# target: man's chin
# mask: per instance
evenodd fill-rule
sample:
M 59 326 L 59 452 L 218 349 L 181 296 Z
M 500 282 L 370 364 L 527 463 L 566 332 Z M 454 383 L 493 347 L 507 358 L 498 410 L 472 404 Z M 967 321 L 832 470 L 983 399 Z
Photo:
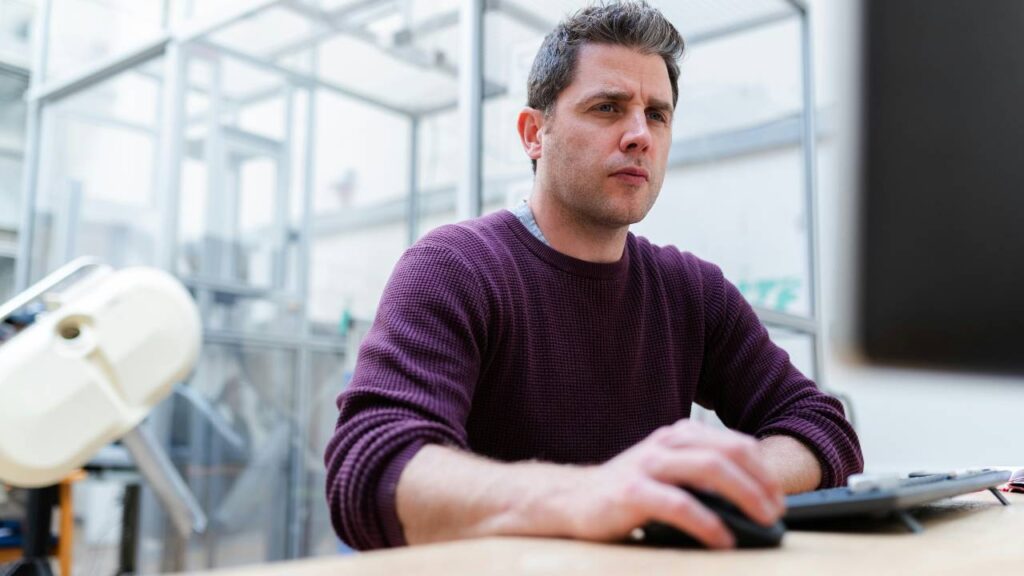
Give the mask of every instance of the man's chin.
M 646 203 L 639 205 L 634 204 L 622 207 L 616 212 L 614 220 L 621 226 L 628 226 L 642 221 L 647 215 L 653 206 L 653 203 Z
M 647 190 L 639 191 L 635 190 L 630 194 L 610 197 L 613 201 L 608 203 L 604 208 L 609 223 L 614 222 L 617 227 L 632 225 L 642 221 L 653 207 L 657 195 L 652 196 Z
M 636 208 L 627 210 L 614 210 L 603 213 L 598 219 L 601 223 L 603 227 L 616 229 L 620 229 L 637 223 L 643 220 L 649 211 L 649 208 Z

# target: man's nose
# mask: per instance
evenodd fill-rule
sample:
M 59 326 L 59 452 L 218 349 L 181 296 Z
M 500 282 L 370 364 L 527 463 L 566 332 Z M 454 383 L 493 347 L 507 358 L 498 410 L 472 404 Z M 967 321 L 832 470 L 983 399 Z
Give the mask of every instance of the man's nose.
M 644 151 L 651 145 L 651 135 L 646 116 L 646 112 L 644 111 L 639 113 L 630 115 L 627 120 L 627 124 L 620 143 L 620 148 L 622 152 L 631 152 Z

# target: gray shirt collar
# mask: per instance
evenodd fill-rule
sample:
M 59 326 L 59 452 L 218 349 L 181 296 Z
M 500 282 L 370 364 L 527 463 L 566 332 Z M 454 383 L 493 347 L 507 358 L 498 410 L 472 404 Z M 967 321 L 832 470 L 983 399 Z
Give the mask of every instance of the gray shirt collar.
M 534 236 L 545 244 L 551 246 L 547 240 L 542 232 L 539 228 L 535 219 L 533 213 L 526 200 L 522 200 L 516 207 L 512 209 L 512 212 L 519 220 Z

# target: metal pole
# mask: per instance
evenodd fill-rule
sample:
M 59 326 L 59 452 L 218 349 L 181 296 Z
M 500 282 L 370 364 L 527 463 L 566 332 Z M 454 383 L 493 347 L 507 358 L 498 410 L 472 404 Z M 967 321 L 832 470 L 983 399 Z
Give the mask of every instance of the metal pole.
M 19 292 L 28 287 L 31 276 L 31 259 L 33 250 L 35 209 L 38 181 L 38 168 L 42 135 L 42 102 L 29 99 L 27 107 L 27 121 L 26 144 L 23 167 L 22 183 L 21 214 L 18 235 L 19 246 L 15 272 L 15 293 Z M 49 31 L 52 11 L 52 0 L 42 0 L 39 4 L 33 27 L 33 72 L 30 77 L 30 93 L 44 82 L 47 69 Z
M 456 204 L 458 221 L 476 217 L 481 213 L 482 171 L 482 146 L 483 50 L 484 0 L 462 0 L 460 11 L 461 53 L 459 75 L 459 113 L 461 120 L 461 140 L 463 144 L 463 167 Z
M 174 275 L 177 250 L 181 165 L 184 137 L 184 100 L 187 87 L 185 83 L 187 64 L 183 46 L 171 41 L 165 52 L 164 73 L 160 96 L 161 108 L 160 144 L 160 157 L 156 182 L 156 204 L 161 215 L 161 230 L 159 234 L 156 265 Z
M 20 223 L 18 231 L 18 250 L 15 265 L 15 293 L 25 289 L 29 284 L 31 276 L 31 260 L 33 251 L 35 206 L 37 196 L 39 153 L 40 149 L 42 114 L 40 103 L 31 101 L 27 105 L 27 122 L 26 145 L 23 167 Z
M 76 256 L 77 238 L 77 233 L 82 221 L 82 207 L 83 189 L 82 182 L 78 180 L 71 180 L 67 185 L 66 207 L 62 224 L 55 231 L 59 239 L 54 245 L 57 252 L 57 262 L 61 263 L 69 261 Z
M 171 39 L 169 35 L 165 34 L 131 50 L 100 61 L 73 74 L 65 74 L 58 80 L 45 82 L 31 89 L 27 97 L 31 100 L 45 100 L 52 103 L 85 90 L 117 76 L 128 70 L 137 69 L 140 65 L 150 61 L 164 53 Z
M 202 278 L 236 279 L 232 265 L 234 256 L 230 244 L 228 207 L 235 204 L 228 199 L 228 195 L 237 194 L 237 190 L 229 189 L 226 171 L 229 165 L 225 156 L 222 116 L 224 114 L 222 61 L 218 53 L 209 54 L 208 62 L 211 68 L 211 74 L 207 115 L 207 129 L 204 153 L 207 170 L 207 201 L 205 218 L 206 234 L 202 247 L 202 260 L 199 267 Z M 203 310 L 204 318 L 210 310 Z
M 111 269 L 103 264 L 97 259 L 86 255 L 66 264 L 65 264 L 36 283 L 32 287 L 24 289 L 7 301 L 0 304 L 0 322 L 4 321 L 24 306 L 36 300 L 82 270 L 88 268 L 107 271 Z
M 287 258 L 290 239 L 289 221 L 291 216 L 292 151 L 294 115 L 294 87 L 288 84 L 283 93 L 285 101 L 284 119 L 285 129 L 283 141 L 276 159 L 278 163 L 276 174 L 276 193 L 275 200 L 276 208 L 273 226 L 274 230 L 273 271 L 272 285 L 274 290 L 285 291 L 287 287 Z
M 419 137 L 420 119 L 417 115 L 410 119 L 410 142 L 408 206 L 408 246 L 414 244 L 419 237 L 420 232 L 419 225 L 420 216 L 418 183 L 419 155 Z
M 193 532 L 203 534 L 207 525 L 207 517 L 185 480 L 180 475 L 154 434 L 147 426 L 137 426 L 121 438 L 122 443 L 132 455 L 137 467 L 149 486 L 153 489 L 182 538 L 187 540 Z
M 801 9 L 800 15 L 803 97 L 803 136 L 805 207 L 807 222 L 809 271 L 811 315 L 818 327 L 817 333 L 813 336 L 814 346 L 814 377 L 819 386 L 823 388 L 824 374 L 824 338 L 821 299 L 820 258 L 817 185 L 816 106 L 812 51 L 812 38 L 810 24 L 810 16 L 806 9 Z
M 399 115 L 408 116 L 412 115 L 414 111 L 398 107 L 379 100 L 316 76 L 315 74 L 302 72 L 257 57 L 241 50 L 237 50 L 224 45 L 198 40 L 194 40 L 189 44 L 206 49 L 221 56 L 236 60 L 267 71 L 290 81 L 299 86 L 312 86 L 325 89 L 376 108 L 390 111 Z
M 303 447 L 308 445 L 308 429 L 302 429 L 298 425 L 309 421 L 312 356 L 309 346 L 303 345 L 298 349 L 297 368 L 298 391 L 293 408 L 293 423 L 295 435 L 292 439 L 290 454 L 290 487 L 291 501 L 288 530 L 287 557 L 295 558 L 309 554 L 308 545 L 309 535 L 305 529 L 309 515 L 308 493 L 305 488 L 308 480 Z M 316 87 L 306 86 L 307 100 L 305 120 L 303 192 L 297 268 L 297 290 L 302 304 L 299 309 L 300 317 L 299 323 L 300 339 L 305 342 L 310 336 L 309 308 L 307 304 L 309 297 L 309 274 L 315 185 L 316 107 Z M 314 74 L 318 73 L 319 57 L 319 47 L 311 51 L 310 71 Z
M 159 115 L 156 173 L 154 179 L 154 203 L 160 216 L 160 228 L 158 232 L 154 265 L 175 276 L 178 245 L 178 220 L 180 213 L 181 160 L 184 141 L 184 106 L 187 87 L 187 50 L 172 39 L 165 47 L 158 111 Z M 144 536 L 165 542 L 162 553 L 166 567 L 184 568 L 184 558 L 175 556 L 176 549 L 189 539 L 179 532 L 173 535 L 167 533 L 168 521 L 180 530 L 180 518 L 174 518 L 162 505 L 163 497 L 156 488 L 144 482 L 138 486 L 138 504 L 137 521 L 133 527 L 125 525 L 124 530 L 134 530 L 133 540 L 140 542 Z M 171 436 L 173 401 L 160 403 L 140 426 L 165 450 L 171 450 Z M 136 566 L 143 565 L 143 550 L 136 544 L 134 551 L 126 550 L 121 558 Z M 133 554 L 132 558 L 124 558 L 128 554 Z

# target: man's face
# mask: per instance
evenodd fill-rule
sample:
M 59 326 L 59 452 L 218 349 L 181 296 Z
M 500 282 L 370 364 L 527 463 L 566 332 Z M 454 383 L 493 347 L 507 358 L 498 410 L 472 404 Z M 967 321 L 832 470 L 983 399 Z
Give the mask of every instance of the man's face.
M 580 48 L 573 81 L 558 97 L 552 113 L 545 119 L 542 132 L 543 143 L 537 176 L 556 202 L 581 224 L 605 228 L 621 228 L 642 220 L 653 205 L 662 185 L 671 140 L 672 108 L 672 90 L 664 60 L 657 54 L 644 54 L 627 47 L 597 44 L 587 44 Z

